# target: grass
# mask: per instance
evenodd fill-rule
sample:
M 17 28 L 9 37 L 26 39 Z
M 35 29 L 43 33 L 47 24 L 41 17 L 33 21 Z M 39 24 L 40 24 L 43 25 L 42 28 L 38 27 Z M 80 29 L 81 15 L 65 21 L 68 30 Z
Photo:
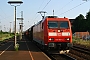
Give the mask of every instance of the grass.
M 5 34 L 0 34 L 0 41 L 5 41 L 3 40 L 8 39 L 14 36 L 15 35 Z
M 85 40 L 73 37 L 73 43 L 75 44 L 79 44 L 87 46 L 90 46 L 90 40 Z

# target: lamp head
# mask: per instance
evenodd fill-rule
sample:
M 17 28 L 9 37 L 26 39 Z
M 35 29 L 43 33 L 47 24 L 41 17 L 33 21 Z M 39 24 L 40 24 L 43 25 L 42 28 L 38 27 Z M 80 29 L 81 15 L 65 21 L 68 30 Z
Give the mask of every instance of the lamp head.
M 8 1 L 9 4 L 22 4 L 24 2 L 20 1 Z

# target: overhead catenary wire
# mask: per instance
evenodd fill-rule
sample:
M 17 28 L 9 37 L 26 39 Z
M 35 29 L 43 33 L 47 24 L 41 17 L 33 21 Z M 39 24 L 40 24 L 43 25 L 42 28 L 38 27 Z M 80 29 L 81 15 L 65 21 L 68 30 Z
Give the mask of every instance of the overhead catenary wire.
M 5 17 L 4 17 L 1 15 L 0 16 L 3 17 L 3 19 L 5 19 L 5 20 L 9 18 L 12 18 L 10 17 L 15 15 L 6 16 L 6 15 L 5 13 Z M 19 14 L 21 12 L 16 13 Z
M 35 21 L 37 17 L 38 17 L 37 12 L 36 12 L 33 17 L 32 19 L 28 19 L 28 21 L 31 20 L 30 23 L 31 21 L 34 25 L 35 23 Z M 39 11 L 42 5 L 43 5 L 45 0 L 42 0 L 42 1 L 38 9 Z M 32 26 L 31 24 L 30 26 Z M 36 17 L 35 18 L 35 16 L 36 16 Z
M 43 4 L 45 0 L 43 0 L 39 8 L 38 9 L 39 11 L 40 9 Z M 36 12 L 34 16 L 38 14 Z M 35 20 L 37 17 L 37 16 L 33 19 Z
M 62 10 L 64 8 L 72 2 L 74 0 L 72 0 L 70 1 L 61 8 Z M 42 10 L 44 10 L 51 1 L 52 0 L 49 0 Z M 40 15 L 37 15 L 34 20 L 35 21 L 35 19 Z M 57 11 L 58 12 L 60 9 Z M 36 22 L 34 22 L 34 23 L 35 23 Z
M 87 1 L 82 3 L 81 3 L 78 5 L 64 12 L 59 15 L 59 16 L 68 12 L 80 6 L 89 1 L 90 1 L 90 0 Z
M 52 0 L 49 0 L 46 4 L 42 9 L 43 11 L 51 1 Z M 34 19 L 33 21 L 35 21 L 35 19 L 40 15 L 37 15 Z M 40 7 L 39 8 L 40 10 Z M 36 12 L 36 14 L 37 14 L 37 13 Z
M 15 15 L 13 15 L 7 16 L 5 12 L 0 8 L 0 9 L 5 16 L 6 17 L 4 17 L 1 15 L 0 16 L 3 17 L 4 20 L 5 19 L 6 20 L 8 18 L 12 18 L 10 17 Z M 18 14 L 21 12 L 17 13 Z
M 5 15 L 6 16 L 6 13 L 0 8 L 1 11 L 4 14 L 4 17 L 1 15 L 0 16 L 3 17 L 3 19 L 6 19 Z M 2 19 L 2 18 L 1 19 Z
M 49 0 L 42 10 L 44 10 L 51 1 L 52 0 Z
M 38 10 L 40 10 L 41 6 L 43 5 L 45 0 L 43 0 Z
M 0 9 L 5 16 L 6 16 L 6 13 L 4 12 L 3 11 L 1 8 Z M 1 16 L 1 15 L 0 14 L 0 16 Z M 4 16 L 4 18 L 5 18 L 5 17 Z
M 57 12 L 57 13 L 64 8 L 70 4 L 73 0 L 70 1 L 61 8 L 55 12 Z
M 34 16 L 32 20 L 35 21 L 35 19 L 38 17 L 37 12 L 34 14 Z M 45 0 L 42 1 L 42 3 L 40 4 L 40 7 L 38 8 L 39 11 Z M 37 15 L 37 16 L 36 15 Z M 35 16 L 36 16 L 36 17 Z M 34 22 L 35 23 L 35 22 Z
M 13 16 L 14 15 L 6 16 L 6 14 L 4 14 L 5 15 L 5 17 L 2 16 L 1 14 L 0 17 L 2 17 L 2 18 L 0 18 L 0 21 L 1 23 L 0 24 L 2 24 L 1 26 L 4 26 L 3 23 L 5 23 L 5 21 L 7 21 L 7 20 L 12 20 L 8 18 L 11 18 L 11 16 Z M 9 27 L 8 25 L 11 21 L 8 22 L 7 24 L 4 24 Z M 5 21 L 2 21 L 2 20 L 5 20 Z M 4 28 L 1 29 L 4 30 Z M 4 13 L 4 12 L 3 12 Z M 20 12 L 19 13 L 20 13 Z M 17 13 L 18 14 L 18 13 Z M 13 22 L 13 21 L 12 22 Z M 13 23 L 14 24 L 14 23 Z M 7 30 L 8 30 L 8 29 Z

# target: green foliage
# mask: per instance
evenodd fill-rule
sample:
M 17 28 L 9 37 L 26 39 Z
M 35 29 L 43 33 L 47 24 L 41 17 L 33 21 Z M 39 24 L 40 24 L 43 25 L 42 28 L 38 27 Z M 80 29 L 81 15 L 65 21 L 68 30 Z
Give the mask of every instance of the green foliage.
M 90 31 L 90 11 L 86 14 L 87 24 L 87 30 Z
M 6 39 L 13 37 L 15 35 L 12 33 L 4 32 L 0 32 L 0 41 L 4 41 Z
M 84 28 L 85 28 L 85 24 L 84 26 L 85 21 L 84 17 L 81 13 L 79 16 L 75 18 L 75 20 L 73 24 L 73 28 L 72 26 L 74 32 L 75 31 L 82 31 L 80 30 L 84 31 L 83 27 Z
M 84 40 L 74 37 L 73 38 L 73 44 L 80 44 L 81 45 L 90 46 L 90 40 Z
M 90 10 L 86 15 L 86 19 L 89 20 L 90 20 Z
M 73 25 L 72 28 L 73 32 L 79 32 L 84 31 L 82 32 L 86 31 L 90 31 L 90 10 L 86 15 L 86 20 L 85 17 L 81 14 L 75 18 L 75 22 L 74 20 Z

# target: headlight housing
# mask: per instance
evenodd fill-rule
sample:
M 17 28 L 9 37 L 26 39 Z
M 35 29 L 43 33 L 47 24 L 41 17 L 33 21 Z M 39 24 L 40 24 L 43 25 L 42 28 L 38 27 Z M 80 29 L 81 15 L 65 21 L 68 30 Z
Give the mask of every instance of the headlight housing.
M 66 38 L 64 39 L 69 41 L 70 39 L 71 38 Z
M 54 41 L 54 38 L 51 38 L 48 40 L 53 41 Z

